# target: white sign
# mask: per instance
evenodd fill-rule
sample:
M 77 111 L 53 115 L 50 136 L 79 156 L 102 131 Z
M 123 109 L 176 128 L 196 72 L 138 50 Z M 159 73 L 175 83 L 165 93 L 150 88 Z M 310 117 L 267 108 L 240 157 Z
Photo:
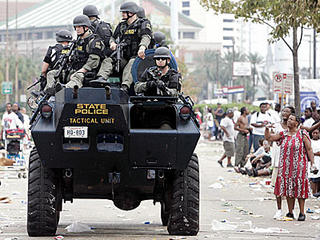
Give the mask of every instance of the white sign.
M 234 62 L 233 65 L 233 76 L 251 76 L 251 63 L 249 62 Z
M 67 138 L 87 138 L 88 136 L 88 127 L 80 126 L 67 126 L 69 127 L 64 127 L 64 137 Z
M 292 74 L 280 73 L 274 73 L 273 78 L 273 82 L 274 92 L 290 94 L 292 94 L 293 90 L 293 76 Z
M 21 102 L 25 103 L 27 98 L 26 99 L 26 95 L 25 94 L 21 94 L 20 97 L 20 102 Z
M 282 92 L 283 86 L 282 87 L 283 81 L 283 75 L 280 73 L 274 73 L 273 80 L 273 84 L 274 92 Z

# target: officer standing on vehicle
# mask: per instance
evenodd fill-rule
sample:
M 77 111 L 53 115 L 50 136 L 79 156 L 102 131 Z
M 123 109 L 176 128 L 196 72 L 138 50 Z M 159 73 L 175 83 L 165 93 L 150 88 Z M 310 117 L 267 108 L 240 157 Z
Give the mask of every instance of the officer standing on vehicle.
M 91 25 L 89 18 L 85 15 L 81 15 L 74 18 L 73 25 L 76 31 L 78 38 L 75 48 L 75 54 L 71 58 L 71 67 L 74 72 L 71 76 L 69 81 L 66 85 L 67 88 L 72 88 L 77 85 L 80 89 L 82 87 L 85 73 L 90 72 L 96 73 L 99 68 L 102 61 L 104 57 L 104 46 L 103 42 L 98 35 L 93 34 L 91 30 L 89 29 Z
M 41 90 L 42 90 L 46 87 L 47 83 L 47 81 L 51 81 L 47 79 L 47 73 L 50 71 L 58 68 L 57 64 L 56 64 L 63 54 L 66 54 L 68 51 L 68 46 L 70 41 L 72 41 L 72 35 L 70 31 L 64 29 L 59 31 L 56 34 L 56 38 L 57 44 L 53 46 L 49 46 L 49 47 L 43 61 L 41 73 L 41 78 L 40 82 L 41 86 Z
M 126 62 L 123 72 L 122 77 L 122 89 L 128 92 L 133 80 L 131 72 L 131 69 L 134 61 L 137 56 L 143 59 L 145 58 L 145 51 L 148 47 L 150 43 L 152 35 L 152 30 L 150 20 L 138 18 L 137 14 L 139 10 L 139 6 L 133 2 L 125 2 L 120 7 L 120 12 L 122 13 L 122 17 L 123 21 L 119 23 L 114 32 L 113 36 L 110 40 L 110 46 L 111 50 L 115 51 L 117 46 L 116 39 L 119 38 L 121 42 L 126 44 L 123 47 L 123 57 Z M 112 65 L 103 63 L 99 72 L 98 75 L 107 80 L 112 71 Z
M 149 96 L 165 95 L 170 96 L 177 96 L 181 89 L 181 75 L 175 70 L 169 67 L 169 65 L 171 58 L 170 50 L 165 47 L 160 47 L 156 49 L 153 59 L 154 58 L 156 66 L 151 67 L 145 70 L 140 79 L 138 83 L 135 84 L 135 90 L 137 94 L 144 93 L 144 95 Z
M 84 15 L 88 16 L 91 22 L 91 26 L 90 28 L 93 33 L 99 35 L 105 46 L 105 55 L 108 56 L 112 53 L 109 47 L 109 42 L 112 35 L 112 29 L 110 24 L 100 20 L 99 16 L 99 12 L 96 6 L 92 5 L 88 5 L 84 7 L 83 11 L 83 15 Z
M 166 43 L 166 37 L 164 33 L 159 31 L 160 32 L 155 32 L 153 35 L 153 36 L 155 43 L 155 48 L 161 47 L 165 47 L 169 48 L 168 47 Z

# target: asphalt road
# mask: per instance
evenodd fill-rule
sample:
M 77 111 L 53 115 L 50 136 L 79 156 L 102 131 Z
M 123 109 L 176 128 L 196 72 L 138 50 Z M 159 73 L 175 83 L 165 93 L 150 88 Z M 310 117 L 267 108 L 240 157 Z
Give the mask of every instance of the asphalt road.
M 270 186 L 264 184 L 264 178 L 251 178 L 234 173 L 231 169 L 221 168 L 216 162 L 222 154 L 222 143 L 203 141 L 199 142 L 196 152 L 197 152 L 200 160 L 201 181 L 200 230 L 197 237 L 183 237 L 169 236 L 165 228 L 161 225 L 159 204 L 155 205 L 150 201 L 143 202 L 138 208 L 132 211 L 123 211 L 116 208 L 110 200 L 75 200 L 73 204 L 69 203 L 64 204 L 57 233 L 67 239 L 130 239 L 134 240 L 149 239 L 153 240 L 164 239 L 289 239 L 320 239 L 320 220 L 312 220 L 320 215 L 320 199 L 309 199 L 305 207 L 314 210 L 314 214 L 307 214 L 306 222 L 290 221 L 279 221 L 272 219 L 276 209 L 276 204 Z M 54 237 L 47 237 L 29 238 L 26 231 L 26 199 L 27 179 L 3 179 L 0 188 L 0 197 L 9 196 L 11 203 L 0 203 L 0 240 L 7 239 L 54 239 Z M 65 228 L 71 224 L 79 222 L 91 227 L 91 232 L 69 233 Z M 286 205 L 283 200 L 284 212 L 288 211 Z M 296 204 L 296 211 L 298 214 L 298 208 Z

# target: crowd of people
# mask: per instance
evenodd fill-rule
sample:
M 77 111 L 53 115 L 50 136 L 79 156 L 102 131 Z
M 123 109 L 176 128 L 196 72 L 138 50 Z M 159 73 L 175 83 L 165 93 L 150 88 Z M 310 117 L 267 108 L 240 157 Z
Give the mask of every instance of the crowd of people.
M 219 140 L 219 131 L 221 131 L 224 153 L 218 161 L 218 164 L 224 167 L 224 159 L 227 158 L 226 167 L 234 168 L 235 172 L 253 177 L 262 176 L 271 176 L 271 184 L 274 188 L 274 193 L 277 200 L 277 210 L 274 216 L 275 220 L 282 217 L 282 198 L 286 197 L 288 208 L 288 212 L 285 217 L 290 218 L 294 218 L 293 211 L 296 198 L 299 204 L 300 212 L 298 217 L 298 221 L 305 221 L 305 215 L 304 211 L 305 200 L 312 195 L 317 198 L 320 197 L 320 175 L 319 171 L 320 167 L 320 116 L 317 110 L 315 102 L 311 102 L 310 107 L 305 109 L 303 117 L 296 115 L 295 110 L 292 106 L 285 106 L 280 112 L 280 106 L 278 103 L 273 110 L 268 102 L 260 104 L 259 111 L 250 113 L 246 107 L 242 107 L 239 114 L 237 108 L 229 109 L 223 114 L 225 116 L 218 121 L 212 113 L 215 113 L 218 108 L 222 109 L 220 103 L 217 109 L 213 110 L 208 107 L 207 114 L 202 118 L 204 129 L 210 133 L 204 136 L 211 140 Z M 235 157 L 233 165 L 232 163 L 232 157 Z M 198 118 L 203 117 L 198 114 Z M 218 135 L 214 134 L 218 131 Z

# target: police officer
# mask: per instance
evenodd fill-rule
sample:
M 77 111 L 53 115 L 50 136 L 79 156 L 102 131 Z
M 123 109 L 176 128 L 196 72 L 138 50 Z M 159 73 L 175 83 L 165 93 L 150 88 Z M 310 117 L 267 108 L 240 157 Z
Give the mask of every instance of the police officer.
M 71 40 L 72 42 L 72 35 L 70 31 L 63 29 L 64 30 L 59 30 L 56 34 L 56 38 L 57 44 L 53 46 L 49 46 L 49 47 L 43 61 L 41 72 L 41 90 L 45 89 L 46 85 L 48 85 L 47 81 L 47 73 L 50 71 L 58 68 L 57 62 L 61 57 L 62 55 L 67 53 L 68 49 L 68 45 Z
M 109 42 L 112 35 L 112 29 L 110 24 L 100 20 L 99 16 L 99 12 L 96 6 L 92 5 L 88 5 L 84 7 L 83 11 L 83 15 L 84 15 L 88 16 L 91 22 L 91 24 L 90 28 L 93 33 L 98 35 L 102 39 L 105 46 L 105 55 L 108 56 L 111 54 L 111 50 L 109 48 Z
M 124 68 L 122 78 L 122 89 L 128 92 L 133 80 L 131 73 L 132 64 L 137 56 L 143 59 L 145 58 L 145 51 L 148 47 L 150 43 L 152 35 L 151 23 L 146 19 L 138 18 L 137 14 L 139 10 L 139 8 L 137 4 L 133 2 L 125 2 L 120 7 L 120 12 L 122 13 L 122 17 L 123 21 L 119 23 L 114 32 L 113 36 L 110 40 L 110 47 L 113 51 L 116 50 L 117 45 L 116 40 L 119 36 L 120 42 L 125 42 L 126 44 L 123 48 L 123 58 L 127 63 Z M 108 78 L 111 73 L 112 69 L 112 63 L 104 64 L 108 60 L 106 59 L 101 67 L 98 75 L 106 79 Z
M 143 7 L 140 6 L 138 11 L 137 14 L 138 18 L 140 18 L 145 19 L 146 17 L 145 11 Z
M 167 47 L 168 49 L 168 46 L 166 44 L 166 38 L 165 34 L 159 31 L 160 32 L 155 32 L 153 35 L 153 37 L 155 41 L 155 48 L 162 47 Z
M 145 70 L 140 79 L 138 83 L 135 84 L 135 90 L 137 94 L 143 93 L 144 95 L 153 96 L 162 95 L 177 96 L 181 89 L 181 75 L 175 70 L 169 67 L 169 65 L 171 58 L 170 50 L 165 47 L 160 47 L 155 50 L 154 58 L 156 66 L 151 67 Z
M 90 72 L 96 73 L 99 68 L 102 61 L 104 57 L 103 50 L 104 52 L 104 46 L 103 42 L 98 35 L 93 34 L 90 28 L 91 24 L 87 15 L 81 15 L 74 18 L 73 25 L 77 34 L 78 38 L 75 48 L 75 53 L 72 57 L 71 68 L 73 69 L 74 73 L 71 75 L 70 80 L 66 85 L 67 88 L 72 88 L 77 85 L 79 88 L 82 87 L 85 73 Z

